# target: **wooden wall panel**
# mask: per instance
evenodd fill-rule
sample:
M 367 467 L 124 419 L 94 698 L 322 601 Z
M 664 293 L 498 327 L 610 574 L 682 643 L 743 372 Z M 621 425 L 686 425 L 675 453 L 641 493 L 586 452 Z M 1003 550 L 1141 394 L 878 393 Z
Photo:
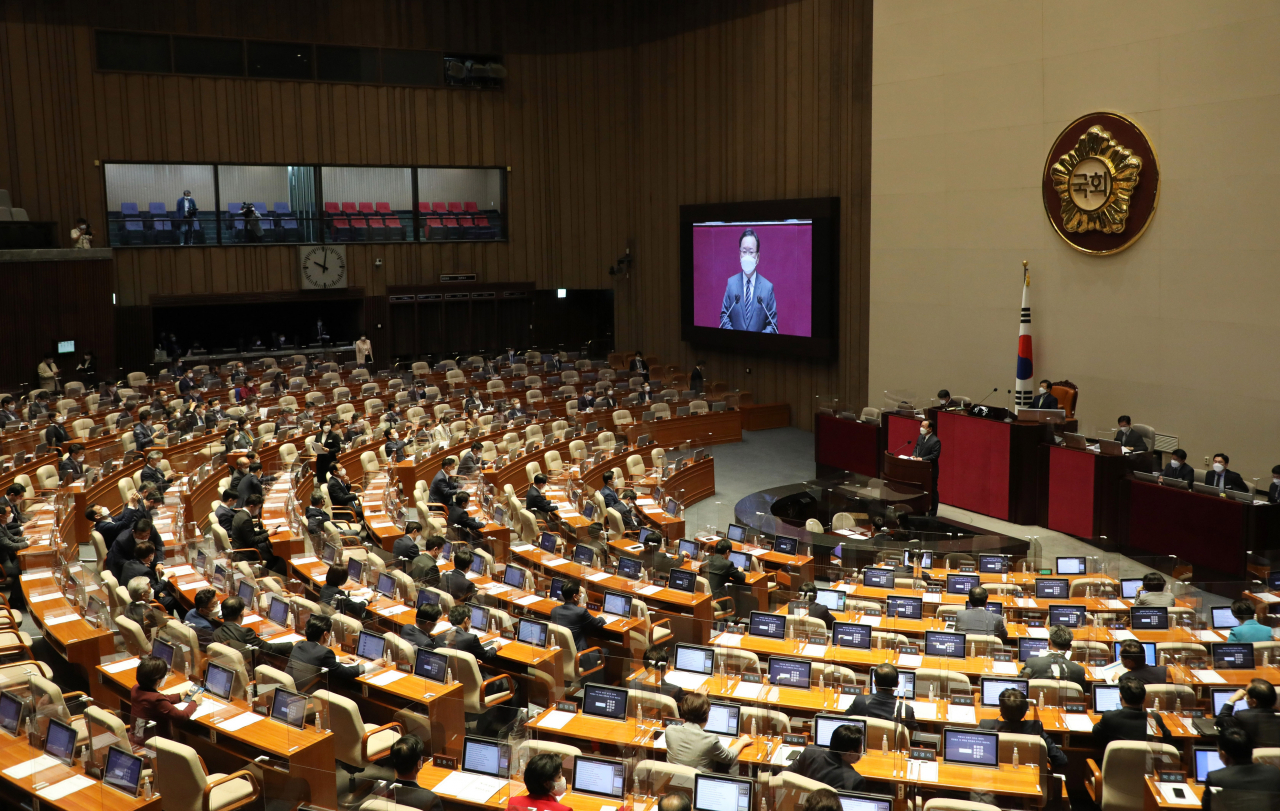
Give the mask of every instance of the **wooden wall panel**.
M 111 368 L 115 362 L 115 309 L 112 305 L 111 261 L 99 260 L 6 263 L 2 265 L 5 296 L 9 304 L 0 323 L 0 344 L 7 348 L 0 354 L 0 381 L 4 381 L 4 388 L 34 388 L 37 383 L 36 368 L 46 354 L 55 350 L 58 341 L 74 340 L 77 351 L 92 351 L 98 356 L 99 368 Z M 63 382 L 75 380 L 74 365 L 80 359 L 59 358 Z
M 853 406 L 866 402 L 871 3 L 866 0 L 725 0 L 549 4 L 532 0 L 366 0 L 278 0 L 238 14 L 223 1 L 50 0 L 39 3 L 4 2 L 0 10 L 0 183 L 38 219 L 105 218 L 100 160 L 504 166 L 508 173 L 509 242 L 496 244 L 350 246 L 351 284 L 383 297 L 387 285 L 432 283 L 442 272 L 477 272 L 483 282 L 533 282 L 537 288 L 614 289 L 618 343 L 689 367 L 699 354 L 679 340 L 679 204 L 835 195 L 842 199 L 839 356 L 829 363 L 706 352 L 712 376 L 754 391 L 757 401 L 788 400 L 805 426 L 817 396 L 836 396 Z M 98 73 L 92 63 L 96 27 L 191 34 L 504 54 L 510 77 L 500 92 Z M 296 290 L 292 247 L 117 250 L 116 283 L 121 306 L 146 306 L 151 296 Z M 637 258 L 630 279 L 609 278 L 606 270 L 628 246 Z

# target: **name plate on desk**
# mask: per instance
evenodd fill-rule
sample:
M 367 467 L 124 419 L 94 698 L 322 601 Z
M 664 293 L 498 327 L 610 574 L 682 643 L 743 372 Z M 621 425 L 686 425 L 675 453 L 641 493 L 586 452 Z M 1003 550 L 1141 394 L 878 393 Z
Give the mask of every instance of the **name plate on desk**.
M 1082 713 L 1086 712 L 1086 705 L 1082 702 L 1063 702 L 1063 711 L 1066 713 Z
M 682 719 L 678 718 L 663 718 L 661 722 L 664 729 L 671 726 L 675 724 L 679 724 L 683 723 Z
M 1000 653 L 996 652 L 998 653 L 993 653 L 993 658 L 992 656 L 994 662 L 1011 662 L 1012 660 L 1011 654 L 1007 653 Z
M 1178 770 L 1162 770 L 1157 770 L 1157 778 L 1158 782 L 1167 783 L 1176 783 L 1185 784 L 1187 780 L 1186 772 Z
M 783 744 L 790 746 L 806 746 L 808 743 L 809 736 L 803 733 L 797 734 L 787 733 L 783 735 Z
M 936 762 L 936 752 L 931 749 L 920 747 L 912 747 L 910 750 L 910 759 L 915 760 L 929 762 Z
M 1191 718 L 1202 718 L 1206 717 L 1204 709 L 1191 709 L 1185 711 L 1186 715 Z
M 863 688 L 857 685 L 841 685 L 840 691 L 842 695 L 863 695 Z
M 747 683 L 758 684 L 762 683 L 762 676 L 759 674 L 747 674 L 743 673 L 741 677 L 741 683 Z
M 588 610 L 595 611 L 602 611 L 602 606 L 600 603 L 596 603 L 588 602 L 587 605 Z
M 500 633 L 500 638 L 507 640 L 515 640 L 515 634 L 513 630 L 509 629 L 503 629 Z
M 974 573 L 976 570 L 975 566 L 970 564 L 963 564 L 965 565 L 960 565 L 959 570 L 960 573 Z
M 899 647 L 898 652 L 901 655 L 919 655 L 919 645 L 903 645 Z
M 941 594 L 943 589 L 939 586 L 931 586 L 933 585 L 925 587 L 925 593 L 930 594 Z
M 435 754 L 432 759 L 433 765 L 440 768 L 451 770 L 456 770 L 458 765 L 458 761 L 456 757 Z
M 959 696 L 953 695 L 948 699 L 950 704 L 958 706 L 974 706 L 974 698 L 972 695 L 966 696 Z
M 560 711 L 572 713 L 576 714 L 579 711 L 577 705 L 571 701 L 556 701 L 556 709 Z

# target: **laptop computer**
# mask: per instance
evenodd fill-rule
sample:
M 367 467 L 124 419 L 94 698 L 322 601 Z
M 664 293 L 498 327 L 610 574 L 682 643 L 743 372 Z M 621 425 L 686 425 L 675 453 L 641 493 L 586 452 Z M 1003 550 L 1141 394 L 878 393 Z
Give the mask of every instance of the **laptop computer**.
M 583 756 L 579 755 L 574 760 L 572 791 L 620 800 L 624 799 L 626 788 L 626 766 L 624 762 L 612 759 Z
M 108 750 L 102 774 L 102 784 L 133 798 L 137 798 L 142 778 L 143 758 L 118 746 L 111 746 Z
M 1087 446 L 1087 441 L 1085 436 L 1079 433 L 1063 432 L 1062 437 L 1064 447 L 1073 449 L 1084 450 Z

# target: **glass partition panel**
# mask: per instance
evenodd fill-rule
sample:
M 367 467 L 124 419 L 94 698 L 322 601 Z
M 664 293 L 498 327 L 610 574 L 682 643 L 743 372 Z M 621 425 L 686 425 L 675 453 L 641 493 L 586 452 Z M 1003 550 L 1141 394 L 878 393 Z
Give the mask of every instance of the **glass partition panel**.
M 152 245 L 216 244 L 217 240 L 214 170 L 211 165 L 181 164 L 105 164 L 104 169 L 106 190 L 109 244 L 113 247 Z
M 506 233 L 503 178 L 501 168 L 419 168 L 418 173 L 418 199 L 420 240 L 504 240 Z
M 334 167 L 322 167 L 321 173 L 324 196 L 324 225 L 326 229 L 326 241 L 337 242 L 389 241 L 412 240 L 412 170 L 405 168 Z
M 316 210 L 314 168 L 307 166 L 237 166 L 218 166 L 219 190 L 223 205 L 218 213 L 223 244 L 265 243 L 305 243 L 318 241 L 319 228 L 316 218 Z

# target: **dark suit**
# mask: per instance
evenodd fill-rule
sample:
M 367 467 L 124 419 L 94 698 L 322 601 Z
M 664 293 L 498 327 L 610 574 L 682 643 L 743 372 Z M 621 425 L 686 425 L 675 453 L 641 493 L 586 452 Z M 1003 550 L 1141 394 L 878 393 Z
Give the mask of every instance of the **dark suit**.
M 71 473 L 73 476 L 78 478 L 84 474 L 83 466 L 72 458 L 68 457 L 60 462 L 59 467 L 59 471 L 60 477 L 65 477 L 67 473 Z
M 912 732 L 918 731 L 919 726 L 915 719 L 914 711 L 910 703 L 896 699 L 892 691 L 876 689 L 872 694 L 856 696 L 845 715 L 872 717 L 901 723 Z
M 805 747 L 799 756 L 785 771 L 795 773 L 825 784 L 838 791 L 859 791 L 864 789 L 866 781 L 854 768 L 845 764 L 840 755 L 826 748 L 811 745 Z
M 751 292 L 750 311 L 748 315 L 746 298 L 747 294 L 744 273 L 740 272 L 735 274 L 728 279 L 720 313 L 720 328 L 777 334 L 777 307 L 772 284 L 760 274 L 757 266 L 755 273 L 754 287 Z
M 70 441 L 70 436 L 62 425 L 55 422 L 47 428 L 44 434 L 45 442 L 50 448 L 60 446 Z
M 1132 427 L 1128 429 L 1118 429 L 1115 437 L 1115 441 L 1120 442 L 1122 446 L 1130 448 L 1135 451 L 1141 452 L 1148 449 L 1144 439 Z
M 331 476 L 327 483 L 327 489 L 330 500 L 335 507 L 341 506 L 351 509 L 357 517 L 362 517 L 359 496 L 350 491 L 346 483 L 336 476 Z
M 136 448 L 139 452 L 145 452 L 155 444 L 154 434 L 155 430 L 149 425 L 140 422 L 134 425 L 133 432 Z
M 930 514 L 936 514 L 939 506 L 939 500 L 937 488 L 939 473 L 939 460 L 941 449 L 941 443 L 936 434 L 932 431 L 918 440 L 914 456 L 931 464 L 932 481 L 931 498 L 931 509 Z
M 988 610 L 984 607 L 963 609 L 957 612 L 955 630 L 961 633 L 983 635 L 992 635 L 998 637 L 1003 645 L 1008 643 L 1008 634 L 1002 617 Z
M 606 508 L 615 508 L 620 503 L 620 499 L 614 489 L 607 485 L 600 488 L 600 492 L 604 501 Z
M 415 647 L 425 647 L 433 650 L 439 647 L 439 643 L 436 638 L 416 625 L 408 625 L 402 627 L 400 631 L 400 637 L 406 642 Z
M 1104 750 L 1109 743 L 1116 740 L 1137 741 L 1146 741 L 1148 736 L 1148 715 L 1145 709 L 1122 707 L 1118 709 L 1105 712 L 1093 728 L 1096 746 Z M 1173 744 L 1171 734 L 1157 713 L 1150 716 L 1157 723 L 1163 743 Z
M 215 516 L 219 525 L 225 529 L 230 537 L 232 531 L 234 518 L 237 513 L 236 510 L 221 503 L 215 510 Z
M 405 460 L 405 454 L 404 450 L 407 443 L 402 440 L 388 440 L 384 445 L 384 452 L 388 460 L 394 462 L 401 462 Z
M 456 525 L 475 533 L 479 533 L 484 524 L 480 521 L 471 517 L 465 508 L 456 504 L 451 504 L 448 509 L 448 523 L 451 525 Z
M 832 630 L 835 619 L 827 607 L 815 601 L 808 602 L 808 616 L 822 620 L 828 630 Z
M 617 409 L 617 400 L 606 395 L 596 399 L 596 407 L 598 408 Z
M 727 585 L 730 582 L 741 584 L 745 583 L 745 574 L 734 566 L 726 557 L 713 553 L 703 568 L 703 573 L 707 579 L 714 599 L 718 599 L 729 596 Z
M 460 604 L 471 598 L 477 591 L 476 585 L 466 578 L 465 574 L 454 569 L 445 572 L 441 575 L 439 588 L 449 594 L 454 599 L 455 603 Z
M 166 474 L 160 469 L 147 464 L 140 472 L 140 480 L 142 484 L 153 483 L 157 489 L 162 495 L 170 486 L 166 479 Z
M 1166 465 L 1161 474 L 1162 477 L 1170 479 L 1180 479 L 1190 484 L 1194 482 L 1194 470 L 1185 462 L 1175 469 L 1170 463 Z
M 443 803 L 435 793 L 428 789 L 421 787 L 413 780 L 398 779 L 390 786 L 390 794 L 397 806 L 403 806 L 430 811 L 443 811 Z
M 979 722 L 979 729 L 987 729 L 1014 734 L 1038 736 L 1043 740 L 1046 748 L 1049 765 L 1052 769 L 1061 770 L 1067 766 L 1067 757 L 1045 732 L 1041 721 L 1027 719 L 1017 722 L 1010 722 L 999 719 L 985 719 Z
M 239 550 L 252 550 L 256 551 L 264 563 L 269 565 L 275 557 L 271 546 L 269 533 L 264 530 L 259 530 L 256 521 L 250 514 L 247 509 L 236 510 L 232 523 L 232 529 L 230 536 L 232 548 Z M 252 556 L 245 559 L 252 560 Z
M 194 238 L 192 222 L 196 219 L 198 209 L 193 198 L 183 197 L 176 202 L 175 210 L 181 223 L 182 235 L 182 244 L 192 244 Z
M 1268 764 L 1250 763 L 1230 766 L 1209 772 L 1205 781 L 1201 808 L 1206 811 L 1216 807 L 1224 811 L 1265 811 L 1276 808 L 1280 800 L 1280 769 Z
M 472 654 L 479 664 L 492 664 L 497 657 L 496 650 L 490 651 L 481 644 L 479 636 L 474 633 L 456 629 L 450 647 L 460 651 Z
M 457 471 L 458 475 L 463 476 L 471 475 L 475 473 L 481 468 L 483 463 L 480 455 L 469 450 L 460 457 Z
M 1268 503 L 1275 504 L 1280 502 L 1280 483 L 1273 482 L 1269 488 L 1268 497 Z
M 1222 481 L 1225 477 L 1225 489 L 1243 492 L 1247 492 L 1247 488 L 1241 476 L 1234 471 L 1227 469 L 1220 474 L 1212 470 L 1205 472 L 1205 485 L 1212 487 L 1222 487 Z
M 1020 677 L 1034 679 L 1057 679 L 1071 681 L 1079 685 L 1084 693 L 1089 693 L 1085 668 L 1081 664 L 1068 660 L 1061 652 L 1053 651 L 1043 656 L 1034 656 L 1028 659 L 1021 671 Z
M 518 418 L 526 416 L 526 412 L 522 409 L 518 408 L 512 408 L 505 413 L 504 417 L 507 422 L 511 422 Z
M 414 539 L 410 535 L 405 535 L 395 540 L 392 552 L 395 558 L 411 561 L 422 553 Z
M 704 383 L 704 376 L 700 368 L 695 367 L 690 374 L 689 381 L 690 390 L 699 393 L 703 393 Z
M 341 664 L 333 650 L 317 642 L 304 641 L 296 644 L 291 653 L 285 670 L 299 685 L 319 676 L 321 670 L 327 670 L 331 674 L 335 674 L 348 679 L 354 679 L 361 674 L 361 664 L 347 665 Z
M 225 644 L 246 656 L 246 666 L 252 671 L 248 659 L 248 650 L 253 649 L 260 650 L 265 653 L 283 656 L 290 654 L 294 646 L 292 642 L 273 643 L 263 640 L 253 629 L 227 622 L 221 625 L 213 634 L 213 641 Z
M 535 485 L 530 485 L 526 495 L 526 508 L 532 511 L 546 513 L 553 513 L 557 510 L 557 506 L 549 501 L 540 491 Z
M 629 369 L 633 376 L 641 376 L 645 381 L 649 381 L 649 369 L 646 361 L 641 358 L 636 358 L 634 356 L 630 362 Z
M 1060 407 L 1057 399 L 1050 391 L 1042 395 L 1036 395 L 1033 399 L 1030 408 L 1035 409 L 1057 409 Z
M 1265 708 L 1259 707 L 1233 712 L 1234 708 L 1231 703 L 1225 703 L 1215 722 L 1220 730 L 1232 725 L 1237 726 L 1245 731 L 1251 744 L 1256 748 L 1280 747 L 1280 722 L 1273 708 Z
M 326 434 L 318 434 L 312 439 L 324 448 L 324 452 L 316 455 L 316 463 L 317 479 L 321 482 L 325 482 L 334 463 L 341 451 L 341 445 L 342 441 L 340 436 L 336 431 L 331 431 Z
M 578 398 L 578 411 L 584 411 L 593 407 L 595 401 L 594 398 L 588 398 L 585 394 Z
M 593 616 L 585 607 L 563 604 L 552 609 L 550 616 L 550 621 L 565 628 L 572 635 L 578 651 L 584 650 L 586 646 L 586 633 L 591 632 L 597 632 L 607 624 L 603 616 Z
M 1168 682 L 1167 673 L 1167 667 L 1163 666 L 1143 666 L 1120 675 L 1136 678 L 1145 684 L 1163 684 Z
M 109 548 L 107 559 L 105 563 L 108 569 L 119 579 L 122 574 L 124 562 L 134 559 L 134 551 L 137 543 L 133 535 L 133 525 L 136 519 L 125 528 L 123 528 Z M 163 562 L 163 540 L 154 525 L 148 538 L 156 548 L 156 554 L 152 566 Z M 137 518 L 144 517 L 146 512 L 139 511 Z
M 450 483 L 449 477 L 444 470 L 440 470 L 433 477 L 429 492 L 429 500 L 433 503 L 448 505 L 452 505 L 454 496 L 460 491 Z

